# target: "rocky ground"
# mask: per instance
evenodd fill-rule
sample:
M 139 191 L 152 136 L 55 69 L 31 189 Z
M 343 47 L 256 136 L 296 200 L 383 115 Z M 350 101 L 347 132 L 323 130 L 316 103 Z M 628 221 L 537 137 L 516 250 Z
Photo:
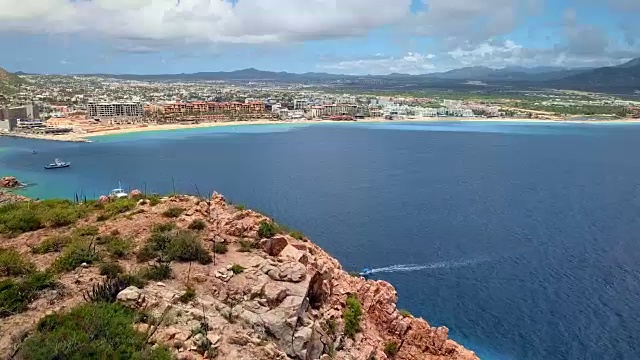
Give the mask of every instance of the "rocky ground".
M 160 324 L 152 333 L 150 341 L 169 345 L 178 359 L 204 359 L 202 348 L 210 349 L 209 356 L 224 359 L 392 359 L 411 360 L 478 359 L 474 354 L 448 338 L 448 330 L 443 327 L 432 327 L 424 320 L 399 312 L 396 307 L 397 293 L 389 283 L 352 276 L 343 270 L 338 262 L 304 237 L 281 233 L 268 238 L 258 236 L 261 222 L 270 220 L 251 210 L 238 209 L 228 204 L 222 196 L 215 194 L 209 201 L 189 196 L 176 196 L 162 199 L 156 206 L 142 199 L 133 210 L 100 223 L 93 214 L 73 226 L 96 225 L 101 234 L 117 233 L 135 240 L 136 249 L 142 248 L 154 225 L 167 222 L 166 209 L 178 207 L 186 210 L 174 220 L 179 228 L 186 228 L 196 219 L 204 220 L 206 227 L 199 232 L 208 250 L 216 244 L 227 244 L 228 253 L 212 254 L 214 262 L 206 265 L 195 263 L 172 263 L 173 277 L 161 282 L 151 282 L 144 288 L 129 287 L 118 294 L 118 301 L 125 305 L 151 314 Z M 44 292 L 23 312 L 0 320 L 0 358 L 11 358 L 22 341 L 44 315 L 69 309 L 84 301 L 82 293 L 104 280 L 96 266 L 85 265 L 59 277 L 60 287 Z M 16 249 L 43 270 L 50 267 L 57 254 L 34 255 L 32 249 L 48 236 L 70 232 L 68 228 L 48 228 L 26 233 L 14 238 L 0 237 L 0 247 Z M 362 310 L 360 329 L 354 336 L 346 336 L 343 316 L 350 293 L 360 301 Z M 129 272 L 149 264 L 137 262 L 135 256 L 130 255 L 117 262 Z M 187 288 L 195 289 L 195 299 L 185 303 L 177 301 Z M 151 326 L 140 322 L 134 325 L 144 332 Z M 395 351 L 389 351 L 390 344 L 395 344 Z

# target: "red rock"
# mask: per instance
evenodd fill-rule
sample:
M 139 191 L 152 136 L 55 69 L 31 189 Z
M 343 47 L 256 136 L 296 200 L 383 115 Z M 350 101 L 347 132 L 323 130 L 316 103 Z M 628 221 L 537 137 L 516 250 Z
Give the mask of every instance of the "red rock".
M 21 184 L 15 177 L 14 177 L 4 177 L 0 179 L 0 187 L 7 188 L 16 188 L 22 185 Z

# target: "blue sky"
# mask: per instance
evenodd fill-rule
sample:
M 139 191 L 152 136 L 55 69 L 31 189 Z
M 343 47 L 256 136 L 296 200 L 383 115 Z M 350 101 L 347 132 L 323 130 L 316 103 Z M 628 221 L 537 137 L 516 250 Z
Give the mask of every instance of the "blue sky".
M 0 0 L 0 66 L 12 71 L 47 73 L 171 73 L 206 71 L 226 71 L 252 67 L 267 70 L 297 72 L 324 72 L 353 74 L 428 73 L 466 66 L 543 66 L 576 67 L 612 65 L 640 56 L 640 0 L 233 0 Z

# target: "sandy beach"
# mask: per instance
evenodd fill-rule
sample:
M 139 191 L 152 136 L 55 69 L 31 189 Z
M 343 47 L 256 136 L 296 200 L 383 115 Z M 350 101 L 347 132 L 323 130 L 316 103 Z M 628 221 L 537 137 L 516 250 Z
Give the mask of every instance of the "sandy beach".
M 151 125 L 135 125 L 125 126 L 121 125 L 116 129 L 105 129 L 103 132 L 98 129 L 91 132 L 73 132 L 69 134 L 61 135 L 44 135 L 15 133 L 9 134 L 0 134 L 6 136 L 19 137 L 46 140 L 73 142 L 91 142 L 91 138 L 112 135 L 117 135 L 142 132 L 159 131 L 167 131 L 185 129 L 206 128 L 224 126 L 272 125 L 285 124 L 306 124 L 335 123 L 335 121 L 323 120 L 285 121 L 261 120 L 249 120 L 247 121 L 223 122 L 211 122 L 195 124 L 173 124 Z M 396 120 L 390 120 L 382 118 L 371 118 L 357 122 L 364 123 L 396 123 L 400 122 L 404 123 L 411 122 L 419 123 L 440 122 L 498 122 L 537 123 L 564 123 L 587 124 L 627 124 L 640 123 L 640 119 L 594 120 L 575 120 L 562 118 L 552 119 L 526 119 L 504 118 L 462 118 L 441 117 L 437 118 L 406 119 Z

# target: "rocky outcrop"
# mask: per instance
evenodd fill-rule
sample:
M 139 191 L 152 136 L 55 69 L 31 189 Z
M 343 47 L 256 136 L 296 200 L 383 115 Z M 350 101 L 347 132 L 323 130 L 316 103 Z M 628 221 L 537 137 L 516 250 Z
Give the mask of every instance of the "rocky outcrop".
M 13 203 L 23 201 L 28 201 L 29 199 L 23 196 L 17 195 L 10 192 L 8 192 L 0 190 L 0 205 L 5 204 Z
M 162 213 L 169 207 L 180 206 L 186 210 L 176 221 L 178 227 L 187 228 L 196 218 L 205 221 L 207 226 L 200 234 L 209 247 L 223 242 L 229 250 L 223 254 L 216 254 L 214 263 L 208 265 L 190 264 L 173 264 L 173 278 L 161 283 L 152 283 L 142 289 L 130 287 L 120 292 L 116 298 L 124 305 L 136 309 L 144 309 L 161 323 L 153 332 L 152 341 L 168 344 L 176 353 L 177 359 L 203 359 L 203 348 L 213 349 L 220 359 L 296 359 L 300 360 L 355 359 L 388 359 L 383 349 L 388 342 L 399 344 L 395 360 L 413 360 L 478 359 L 474 354 L 448 338 L 448 330 L 443 327 L 431 327 L 425 320 L 402 316 L 397 309 L 397 293 L 389 283 L 350 276 L 343 270 L 338 262 L 313 243 L 298 240 L 284 233 L 268 239 L 259 239 L 258 232 L 261 222 L 269 218 L 250 210 L 238 210 L 227 204 L 221 195 L 215 194 L 209 201 L 188 196 L 164 197 L 156 207 L 142 200 L 131 213 L 98 224 L 101 233 L 109 233 L 118 228 L 120 235 L 134 239 L 140 248 L 154 224 L 167 222 Z M 343 314 L 348 294 L 355 294 L 362 305 L 361 331 L 352 338 L 344 336 Z M 36 316 L 58 308 L 40 304 L 41 308 L 11 317 L 7 324 L 23 324 L 25 329 L 34 324 Z M 92 281 L 67 283 L 74 292 L 63 292 L 69 299 L 77 299 L 79 293 L 100 278 L 91 267 L 84 272 L 93 274 Z M 40 231 L 13 239 L 9 242 L 28 253 L 28 247 L 41 239 Z M 196 299 L 185 304 L 177 301 L 188 286 L 196 291 Z M 124 259 L 119 264 L 131 270 L 141 267 L 134 260 Z M 0 358 L 9 351 L 5 343 L 0 342 Z M 52 259 L 45 258 L 34 261 L 39 264 L 51 263 Z M 0 322 L 0 334 L 8 330 L 8 326 Z M 149 325 L 137 324 L 140 330 L 147 331 Z M 250 252 L 242 244 L 255 244 Z
M 2 177 L 0 180 L 0 187 L 5 188 L 17 188 L 22 186 L 22 183 L 15 177 L 10 176 L 8 177 Z

